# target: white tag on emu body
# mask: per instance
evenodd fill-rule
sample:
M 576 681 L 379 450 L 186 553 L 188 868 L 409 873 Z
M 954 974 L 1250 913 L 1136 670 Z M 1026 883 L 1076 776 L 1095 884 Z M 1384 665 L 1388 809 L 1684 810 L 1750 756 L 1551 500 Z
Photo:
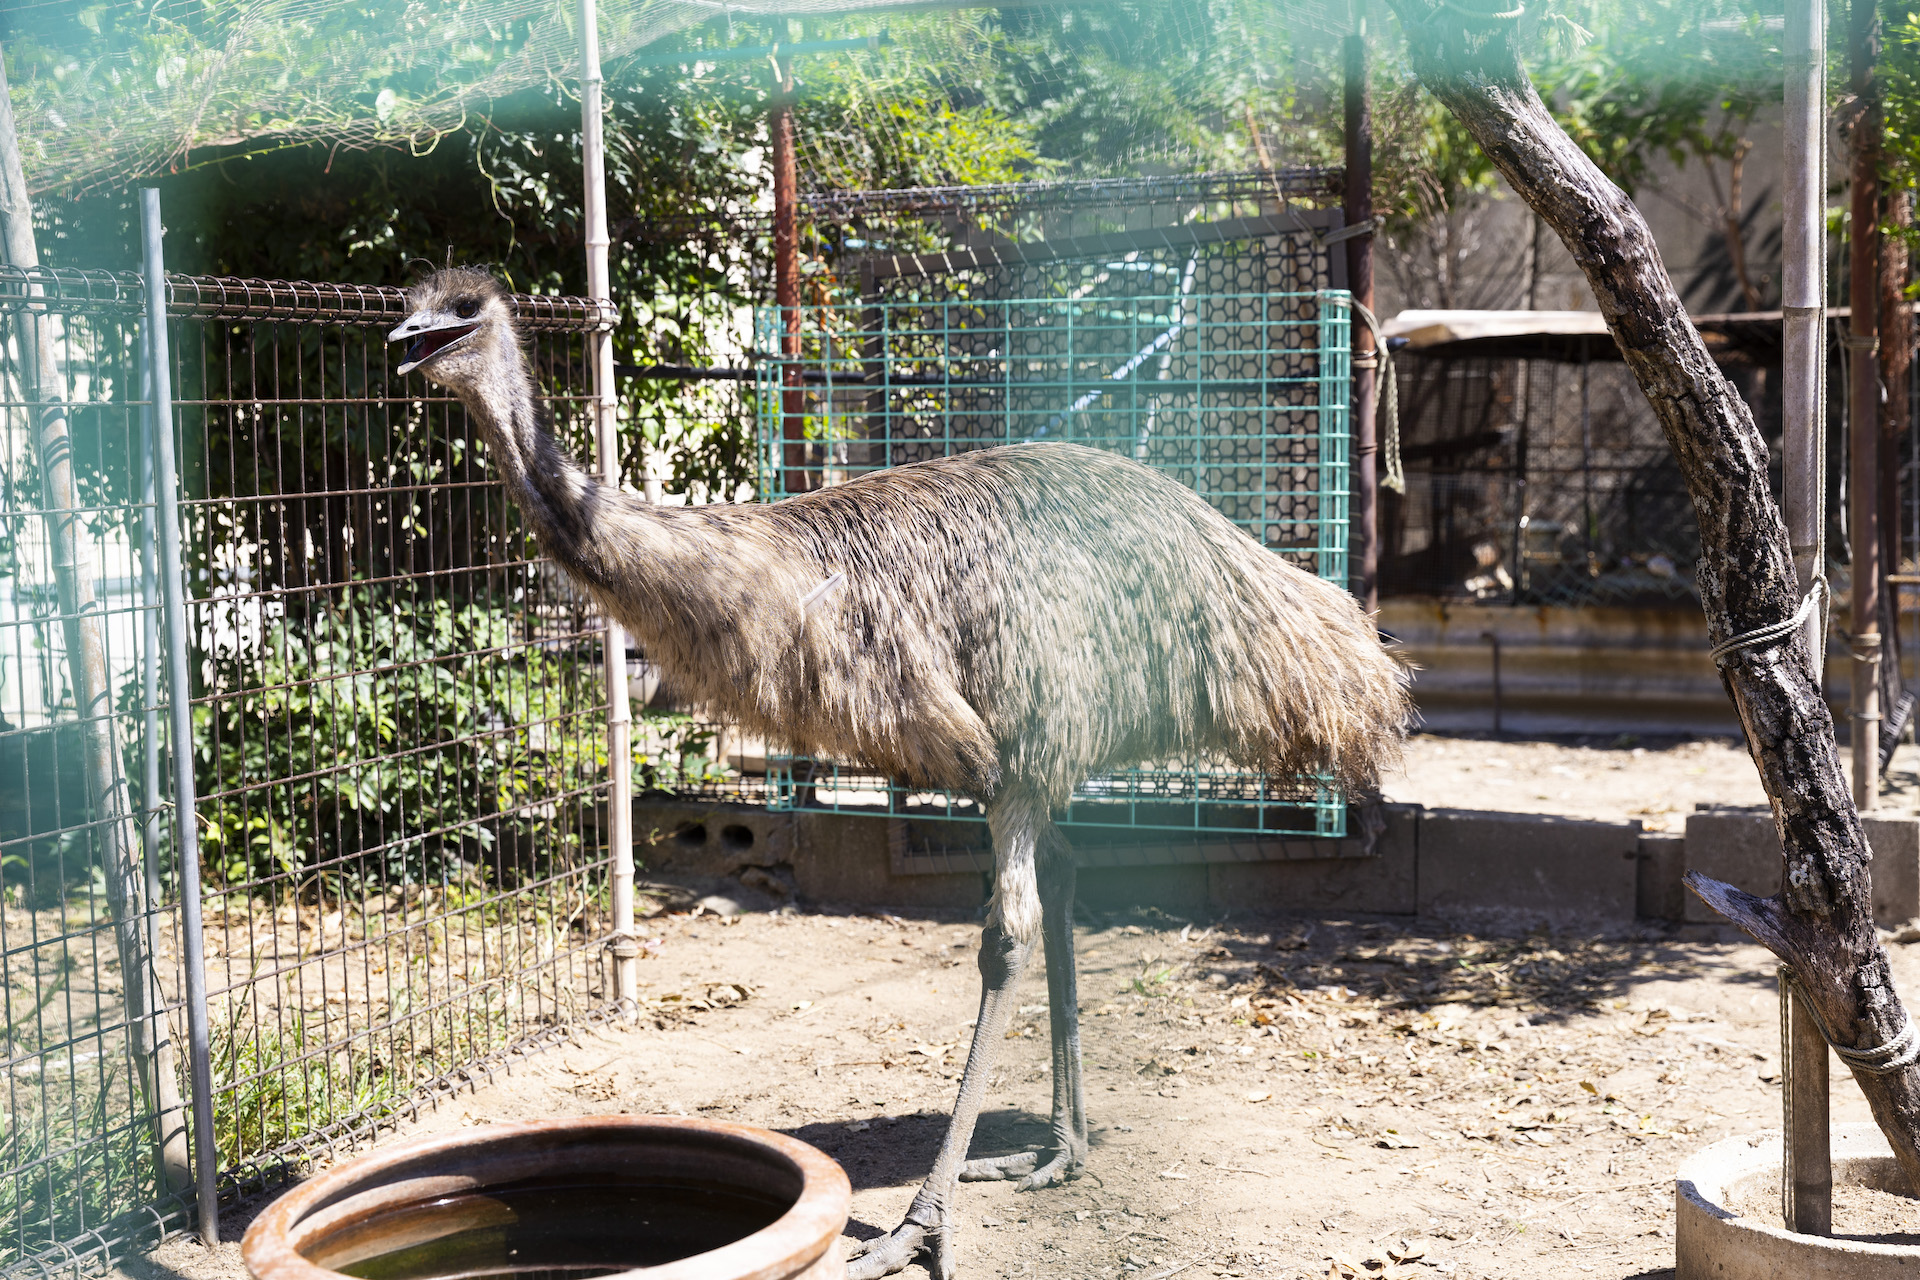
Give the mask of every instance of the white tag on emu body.
M 844 574 L 835 572 L 808 593 L 801 599 L 800 604 L 803 614 L 809 613 L 824 598 L 844 583 Z

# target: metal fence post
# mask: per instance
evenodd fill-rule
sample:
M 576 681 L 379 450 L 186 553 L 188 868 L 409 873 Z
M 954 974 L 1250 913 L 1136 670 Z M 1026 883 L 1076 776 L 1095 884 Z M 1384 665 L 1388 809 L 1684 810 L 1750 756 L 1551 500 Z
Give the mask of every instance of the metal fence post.
M 188 588 L 183 569 L 178 477 L 174 445 L 170 363 L 159 191 L 145 187 L 140 192 L 152 415 L 152 465 L 165 633 L 174 776 L 175 842 L 178 856 L 181 909 L 181 953 L 185 970 L 195 1179 L 201 1240 L 210 1247 L 218 1243 L 217 1158 L 215 1145 L 198 838 L 189 673 L 190 636 L 186 611 Z
M 588 294 L 602 309 L 601 324 L 588 336 L 593 392 L 593 414 L 599 466 L 603 482 L 617 488 L 621 482 L 608 255 L 610 238 L 607 225 L 601 109 L 602 79 L 598 49 L 596 0 L 580 0 L 584 199 L 588 264 Z M 626 637 L 620 624 L 609 615 L 604 644 L 605 683 L 608 723 L 608 843 L 612 863 L 611 888 L 613 927 L 609 938 L 619 1003 L 624 1015 L 635 1016 L 638 1008 L 638 944 L 634 934 L 634 856 L 632 832 L 632 773 L 631 714 L 626 675 Z
M 159 1179 L 170 1192 L 184 1183 L 185 1148 L 168 1126 L 177 1124 L 180 1103 L 173 1046 L 157 1003 L 160 991 L 148 924 L 140 918 L 156 907 L 144 892 L 146 881 L 136 863 L 138 845 L 119 745 L 95 569 L 84 542 L 65 385 L 54 347 L 56 336 L 51 309 L 29 307 L 18 313 L 19 382 L 33 422 L 32 441 L 43 494 L 42 507 L 64 635 L 67 663 L 87 773 L 92 827 L 103 848 L 102 868 L 122 975 L 135 1068 L 154 1119 Z M 39 267 L 31 209 L 4 69 L 0 66 L 0 258 L 23 271 Z

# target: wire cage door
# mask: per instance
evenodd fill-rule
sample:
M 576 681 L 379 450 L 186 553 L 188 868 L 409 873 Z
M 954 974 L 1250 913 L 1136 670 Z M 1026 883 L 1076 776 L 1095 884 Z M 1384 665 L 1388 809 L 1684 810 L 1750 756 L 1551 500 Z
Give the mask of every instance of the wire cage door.
M 1350 299 L 1343 290 L 1230 294 L 1193 292 L 1176 279 L 1164 293 L 1124 296 L 866 301 L 857 307 L 762 308 L 756 320 L 756 413 L 761 496 L 768 501 L 845 481 L 865 472 L 997 445 L 1059 440 L 1120 453 L 1192 487 L 1263 546 L 1342 586 L 1347 576 L 1349 457 Z M 1321 778 L 1268 778 L 1212 759 L 1159 761 L 1088 780 L 1061 819 L 1076 827 L 1345 835 L 1345 800 Z M 922 818 L 981 819 L 972 799 L 910 786 L 853 762 L 773 755 L 768 760 L 769 803 L 776 808 L 818 808 Z

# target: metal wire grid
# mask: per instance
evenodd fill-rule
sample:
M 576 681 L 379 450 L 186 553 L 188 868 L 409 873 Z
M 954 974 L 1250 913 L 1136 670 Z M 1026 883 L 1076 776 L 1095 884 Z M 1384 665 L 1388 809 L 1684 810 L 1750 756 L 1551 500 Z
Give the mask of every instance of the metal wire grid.
M 1468 599 L 1502 604 L 1645 605 L 1698 599 L 1691 576 L 1699 542 L 1690 500 L 1660 426 L 1620 362 L 1408 355 L 1397 358 L 1406 492 L 1382 495 L 1380 573 L 1382 594 Z
M 768 499 L 840 482 L 860 473 L 981 447 L 1035 440 L 1064 440 L 1126 454 L 1196 489 L 1262 544 L 1330 580 L 1344 583 L 1347 572 L 1349 301 L 1342 290 L 1231 294 L 1196 287 L 1198 254 L 1174 280 L 1140 259 L 1090 268 L 1089 280 L 1156 280 L 1161 290 L 1105 294 L 1079 290 L 1042 298 L 965 298 L 953 287 L 934 300 L 872 300 L 859 309 L 800 308 L 798 360 L 775 355 L 794 340 L 785 311 L 768 307 L 758 313 L 760 490 Z M 1179 760 L 1090 780 L 1078 793 L 1064 820 L 1082 827 L 1251 830 L 1321 835 L 1344 834 L 1344 801 L 1317 779 L 1269 779 L 1208 761 Z M 977 820 L 978 807 L 961 797 L 911 788 L 850 763 L 772 756 L 767 767 L 769 802 L 775 808 L 806 807 Z
M 393 375 L 383 336 L 405 305 L 400 291 L 171 277 L 172 378 L 190 608 L 196 814 L 208 877 L 203 900 L 220 1173 L 229 1185 L 312 1156 L 570 1021 L 600 1015 L 610 1001 L 599 944 L 607 871 L 596 804 L 607 776 L 599 623 L 533 553 L 456 404 Z M 114 926 L 137 921 L 163 1008 L 160 1051 L 182 1009 L 180 929 L 167 789 L 157 786 L 163 741 L 143 415 L 139 278 L 96 273 L 0 273 L 0 325 L 6 326 L 0 569 L 0 945 L 6 959 L 10 1122 L 0 1149 L 0 1267 L 47 1271 L 178 1215 L 184 1170 L 162 1159 L 156 1121 L 177 1141 L 184 1123 L 178 1102 L 157 1101 L 138 1022 L 125 1008 L 132 953 Z M 49 530 L 66 514 L 41 497 L 23 325 L 57 338 L 60 400 L 69 423 L 77 518 L 98 602 L 89 611 L 113 694 L 110 710 L 76 710 Z M 590 302 L 517 300 L 556 427 L 579 444 L 586 382 L 581 336 L 602 318 Z M 88 724 L 110 724 L 130 804 L 105 801 L 79 756 Z M 114 825 L 130 813 L 142 833 L 144 896 L 115 903 Z

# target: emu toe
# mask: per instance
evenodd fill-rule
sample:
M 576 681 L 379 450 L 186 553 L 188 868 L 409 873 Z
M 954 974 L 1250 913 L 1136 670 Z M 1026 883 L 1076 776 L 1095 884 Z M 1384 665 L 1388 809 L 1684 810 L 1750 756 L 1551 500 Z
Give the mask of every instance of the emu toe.
M 950 1220 L 943 1219 L 938 1225 L 927 1226 L 908 1219 L 890 1234 L 866 1242 L 847 1265 L 847 1280 L 874 1280 L 897 1273 L 916 1262 L 923 1264 L 933 1280 L 953 1280 L 955 1269 L 951 1240 Z

